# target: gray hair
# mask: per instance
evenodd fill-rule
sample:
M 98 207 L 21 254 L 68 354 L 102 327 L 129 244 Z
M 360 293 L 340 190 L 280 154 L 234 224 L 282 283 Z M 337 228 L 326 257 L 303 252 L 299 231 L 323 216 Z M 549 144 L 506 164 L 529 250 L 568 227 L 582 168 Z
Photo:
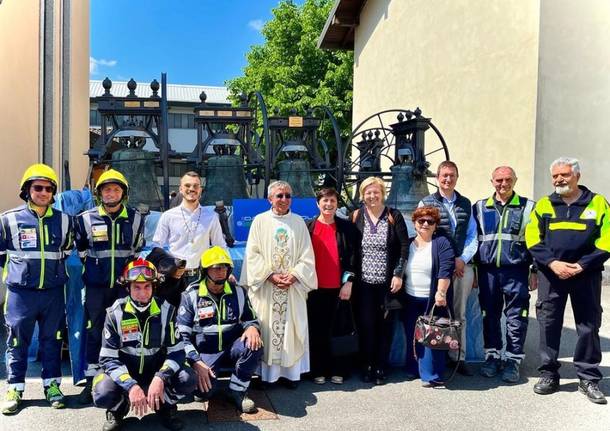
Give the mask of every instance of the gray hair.
M 497 171 L 504 169 L 510 171 L 513 179 L 516 180 L 517 178 L 515 170 L 512 167 L 508 166 L 497 166 L 492 172 L 492 176 L 491 174 L 492 180 L 494 175 Z
M 567 157 L 559 157 L 551 163 L 550 168 L 551 174 L 553 169 L 556 166 L 566 165 L 571 167 L 574 174 L 580 174 L 580 167 L 579 160 L 575 158 Z
M 274 189 L 279 188 L 284 189 L 288 189 L 292 194 L 292 188 L 290 184 L 288 182 L 280 180 L 278 180 L 273 182 L 268 186 L 267 191 L 267 196 L 271 196 Z

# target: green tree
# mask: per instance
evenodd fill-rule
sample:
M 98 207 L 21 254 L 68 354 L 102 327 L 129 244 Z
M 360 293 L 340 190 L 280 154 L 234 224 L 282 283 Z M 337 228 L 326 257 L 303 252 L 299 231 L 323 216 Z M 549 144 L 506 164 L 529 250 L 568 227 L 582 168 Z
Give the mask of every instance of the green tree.
M 233 98 L 242 92 L 248 93 L 258 90 L 263 96 L 269 110 L 279 109 L 285 116 L 293 107 L 301 114 L 308 107 L 324 105 L 330 108 L 338 122 L 344 138 L 351 132 L 353 73 L 353 52 L 328 51 L 317 48 L 317 42 L 333 3 L 333 0 L 305 0 L 301 6 L 289 0 L 283 0 L 272 12 L 273 18 L 265 24 L 262 30 L 265 41 L 262 45 L 253 46 L 247 55 L 248 64 L 244 69 L 244 75 L 228 81 L 227 85 Z M 322 134 L 330 145 L 334 141 L 329 126 L 325 125 Z

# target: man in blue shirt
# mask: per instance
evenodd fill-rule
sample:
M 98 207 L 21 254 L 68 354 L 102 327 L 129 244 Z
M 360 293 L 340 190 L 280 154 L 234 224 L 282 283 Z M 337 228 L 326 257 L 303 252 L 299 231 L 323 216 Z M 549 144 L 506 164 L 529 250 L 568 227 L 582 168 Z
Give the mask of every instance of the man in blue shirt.
M 440 209 L 441 221 L 437 229 L 438 234 L 447 237 L 453 246 L 455 255 L 455 269 L 453 281 L 453 304 L 454 318 L 463 321 L 460 352 L 450 351 L 450 358 L 454 361 L 459 361 L 458 370 L 461 374 L 471 376 L 473 372 L 465 361 L 466 349 L 466 310 L 468 299 L 473 287 L 474 277 L 473 267 L 469 263 L 475 254 L 478 246 L 476 223 L 472 215 L 471 201 L 455 190 L 459 174 L 457 165 L 451 161 L 443 161 L 438 165 L 437 174 L 438 191 L 422 199 L 418 206 L 434 206 Z

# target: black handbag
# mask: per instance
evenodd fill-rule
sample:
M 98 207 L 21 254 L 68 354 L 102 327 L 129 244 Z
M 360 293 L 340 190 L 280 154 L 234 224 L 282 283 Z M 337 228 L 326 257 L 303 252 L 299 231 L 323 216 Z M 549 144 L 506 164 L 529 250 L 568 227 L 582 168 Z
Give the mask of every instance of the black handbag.
M 359 351 L 359 338 L 356 329 L 355 321 L 351 304 L 349 301 L 339 300 L 335 312 L 331 325 L 331 333 L 330 348 L 332 357 L 337 357 L 353 355 Z
M 428 315 L 419 316 L 416 321 L 414 335 L 414 340 L 431 349 L 444 350 L 460 350 L 460 338 L 462 323 L 457 320 L 453 320 L 449 308 L 447 308 L 448 318 L 434 315 L 435 304 Z

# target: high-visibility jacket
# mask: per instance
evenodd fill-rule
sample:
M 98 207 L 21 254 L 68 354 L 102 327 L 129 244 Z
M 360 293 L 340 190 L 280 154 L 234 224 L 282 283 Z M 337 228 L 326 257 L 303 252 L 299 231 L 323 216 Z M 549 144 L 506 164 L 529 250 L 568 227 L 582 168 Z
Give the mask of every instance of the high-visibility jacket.
M 114 287 L 117 278 L 121 273 L 126 263 L 134 258 L 136 253 L 140 251 L 144 244 L 144 217 L 135 209 L 123 206 L 121 211 L 114 218 L 107 214 L 102 205 L 85 211 L 76 217 L 75 242 L 79 255 L 84 262 L 83 282 L 88 287 Z
M 200 353 L 217 353 L 231 347 L 234 341 L 241 336 L 247 327 L 254 326 L 259 329 L 259 324 L 245 291 L 241 286 L 233 286 L 226 282 L 222 293 L 216 297 L 209 293 L 204 279 L 200 282 L 192 283 L 182 295 L 181 302 L 177 319 L 179 331 L 184 342 L 187 359 L 192 362 L 197 361 Z
M 73 222 L 71 217 L 58 210 L 48 207 L 44 215 L 40 217 L 28 204 L 21 206 L 3 213 L 0 217 L 1 230 L 0 235 L 0 266 L 4 266 L 3 279 L 7 286 L 19 288 L 44 289 L 63 287 L 67 280 L 67 275 L 65 267 L 65 258 L 69 255 L 73 241 Z
M 529 265 L 533 259 L 527 249 L 525 241 L 525 229 L 535 204 L 534 201 L 521 197 L 514 193 L 510 201 L 499 212 L 493 196 L 487 199 L 477 201 L 473 207 L 473 215 L 477 225 L 479 247 L 474 261 L 480 264 L 497 266 L 495 267 L 514 265 Z
M 577 263 L 586 271 L 602 270 L 604 262 L 610 257 L 610 206 L 603 196 L 592 192 L 584 186 L 579 186 L 583 194 L 572 204 L 566 205 L 559 195 L 555 193 L 541 199 L 535 206 L 526 229 L 526 240 L 528 249 L 541 268 L 548 266 L 552 261 L 557 260 L 573 263 Z
M 178 371 L 184 362 L 184 346 L 175 327 L 175 308 L 166 301 L 153 297 L 149 308 L 145 312 L 139 313 L 132 303 L 129 296 L 116 301 L 107 311 L 100 353 L 100 364 L 106 374 L 110 376 L 115 383 L 127 391 L 138 382 L 149 381 L 155 376 L 160 376 L 167 384 L 174 373 Z

